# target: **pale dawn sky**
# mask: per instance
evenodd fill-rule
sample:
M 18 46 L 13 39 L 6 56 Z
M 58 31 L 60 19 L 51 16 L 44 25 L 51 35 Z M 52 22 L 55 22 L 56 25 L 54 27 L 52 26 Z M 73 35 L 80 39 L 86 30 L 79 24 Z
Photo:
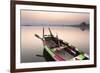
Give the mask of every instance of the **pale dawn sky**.
M 37 11 L 25 10 L 21 10 L 21 25 L 44 25 L 42 24 L 46 25 L 50 24 L 51 25 L 76 25 L 81 23 L 82 22 L 90 23 L 89 22 L 89 13 L 81 13 L 67 12 L 59 12 L 45 11 Z

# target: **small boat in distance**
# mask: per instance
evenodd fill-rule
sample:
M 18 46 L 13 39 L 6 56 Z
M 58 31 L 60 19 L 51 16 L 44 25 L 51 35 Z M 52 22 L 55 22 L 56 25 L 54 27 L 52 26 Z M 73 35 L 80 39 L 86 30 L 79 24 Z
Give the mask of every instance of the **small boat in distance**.
M 61 61 L 76 60 L 88 60 L 89 58 L 87 54 L 81 51 L 75 47 L 66 42 L 65 42 L 57 37 L 59 36 L 57 34 L 56 38 L 52 33 L 50 28 L 48 28 L 48 29 L 50 33 L 49 35 L 45 35 L 44 32 L 44 27 L 43 29 L 43 37 L 42 38 L 37 34 L 35 34 L 35 36 L 43 41 L 43 47 L 44 47 L 43 51 L 43 55 L 41 56 L 42 55 L 38 55 L 36 56 L 43 57 L 44 57 L 46 61 Z

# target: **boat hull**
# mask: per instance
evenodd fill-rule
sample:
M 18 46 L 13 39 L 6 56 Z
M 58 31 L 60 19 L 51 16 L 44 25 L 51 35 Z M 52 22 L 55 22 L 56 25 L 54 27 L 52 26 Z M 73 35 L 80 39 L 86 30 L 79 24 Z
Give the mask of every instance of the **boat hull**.
M 44 47 L 43 54 L 43 55 L 46 61 L 55 61 L 45 48 Z

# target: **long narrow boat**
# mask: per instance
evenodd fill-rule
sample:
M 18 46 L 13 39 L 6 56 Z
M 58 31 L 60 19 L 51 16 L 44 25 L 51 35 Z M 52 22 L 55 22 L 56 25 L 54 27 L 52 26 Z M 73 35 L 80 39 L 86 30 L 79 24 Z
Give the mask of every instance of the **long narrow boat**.
M 50 28 L 48 28 L 50 33 L 49 35 L 45 35 L 44 32 L 44 27 L 43 29 L 43 37 L 42 39 L 39 35 L 35 34 L 35 36 L 43 41 L 44 50 L 43 51 L 43 56 L 46 60 L 47 61 L 59 61 L 74 60 L 88 60 L 89 58 L 87 54 L 81 51 L 68 43 L 63 41 L 64 40 L 58 39 L 58 36 L 54 37 L 54 36 L 51 31 Z

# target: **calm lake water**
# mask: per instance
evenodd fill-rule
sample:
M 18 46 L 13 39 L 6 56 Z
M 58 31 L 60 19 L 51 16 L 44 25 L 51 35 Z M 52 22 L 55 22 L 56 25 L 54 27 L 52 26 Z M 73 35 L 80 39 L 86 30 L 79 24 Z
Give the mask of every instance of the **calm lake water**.
M 43 44 L 41 40 L 34 36 L 34 34 L 37 34 L 42 37 L 42 33 L 43 27 L 39 26 L 41 27 L 27 26 L 21 26 L 21 61 L 22 63 L 35 62 L 45 62 L 45 59 L 42 57 L 38 57 L 36 56 L 37 54 L 42 55 L 43 53 Z M 89 31 L 88 29 L 83 31 L 79 28 L 73 27 L 50 27 L 52 32 L 54 35 L 54 36 L 58 35 L 58 39 L 59 38 L 69 43 L 70 44 L 71 44 L 79 49 L 89 55 Z M 45 34 L 49 34 L 48 27 L 45 27 Z

